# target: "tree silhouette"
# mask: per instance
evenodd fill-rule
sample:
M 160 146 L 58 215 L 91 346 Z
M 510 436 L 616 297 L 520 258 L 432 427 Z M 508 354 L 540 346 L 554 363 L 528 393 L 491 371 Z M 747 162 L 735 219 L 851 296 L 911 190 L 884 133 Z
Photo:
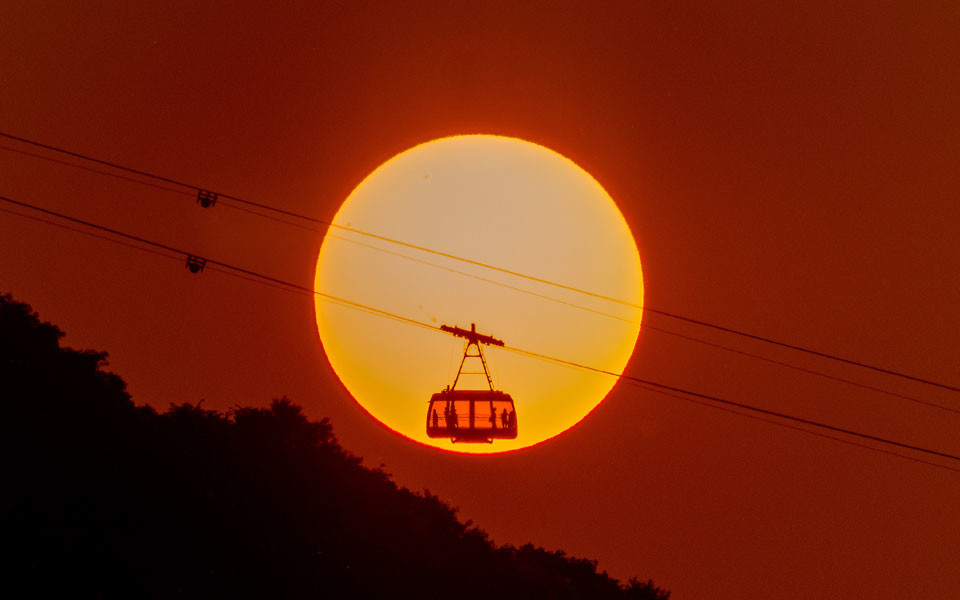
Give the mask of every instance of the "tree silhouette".
M 311 421 L 288 399 L 274 400 L 269 408 L 238 408 L 226 414 L 189 404 L 173 405 L 164 413 L 133 404 L 121 378 L 104 371 L 108 354 L 60 347 L 62 332 L 33 313 L 29 306 L 0 295 L 0 396 L 3 400 L 3 447 L 8 476 L 2 501 L 11 578 L 5 586 L 28 591 L 25 597 L 122 598 L 446 598 L 667 599 L 669 594 L 650 583 L 631 580 L 626 586 L 596 569 L 596 562 L 534 547 L 494 546 L 483 531 L 458 521 L 455 510 L 430 493 L 417 494 L 395 485 L 384 471 L 362 467 L 360 459 L 339 446 L 328 420 Z

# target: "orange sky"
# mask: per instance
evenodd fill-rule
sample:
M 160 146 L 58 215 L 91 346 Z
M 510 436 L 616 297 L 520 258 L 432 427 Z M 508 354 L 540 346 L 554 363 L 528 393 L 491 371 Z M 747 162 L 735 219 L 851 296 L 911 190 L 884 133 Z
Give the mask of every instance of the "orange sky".
M 544 144 L 582 165 L 613 195 L 638 241 L 648 305 L 958 384 L 960 321 L 960 173 L 954 164 L 960 152 L 960 13 L 955 3 L 767 6 L 726 3 L 588 5 L 470 3 L 460 10 L 429 3 L 346 3 L 339 7 L 259 10 L 198 3 L 140 8 L 119 2 L 40 9 L 8 2 L 0 5 L 0 129 L 318 217 L 330 219 L 349 192 L 382 161 L 420 142 L 458 133 L 497 133 Z M 487 457 L 452 456 L 409 443 L 370 420 L 340 387 L 318 344 L 312 300 L 211 273 L 192 278 L 180 264 L 0 214 L 0 286 L 68 331 L 67 344 L 107 350 L 138 401 L 156 405 L 205 399 L 205 406 L 223 408 L 287 394 L 315 417 L 330 416 L 344 445 L 394 474 L 400 484 L 442 495 L 501 542 L 534 542 L 594 558 L 615 576 L 651 577 L 681 598 L 954 597 L 960 585 L 959 475 L 629 388 L 618 387 L 591 417 L 566 435 L 526 451 Z M 649 316 L 627 373 L 956 453 L 959 416 L 848 387 L 648 330 L 653 324 L 960 408 L 958 395 L 858 372 Z M 309 285 L 319 247 L 319 236 L 222 208 L 202 212 L 191 200 L 0 151 L 0 193 Z

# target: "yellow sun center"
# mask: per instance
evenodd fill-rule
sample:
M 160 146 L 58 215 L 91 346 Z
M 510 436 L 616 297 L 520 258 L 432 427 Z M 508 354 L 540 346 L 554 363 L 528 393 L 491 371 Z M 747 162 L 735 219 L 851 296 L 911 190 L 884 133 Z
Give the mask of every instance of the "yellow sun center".
M 630 230 L 611 197 L 586 171 L 553 150 L 515 138 L 484 135 L 467 135 L 439 139 L 416 146 L 388 160 L 361 182 L 341 206 L 320 249 L 315 280 L 317 291 L 434 326 L 435 331 L 316 297 L 317 324 L 326 355 L 341 381 L 361 406 L 387 427 L 417 442 L 453 451 L 487 453 L 523 448 L 554 437 L 583 419 L 609 392 L 616 380 L 611 376 L 523 356 L 495 346 L 483 346 L 495 387 L 514 398 L 518 423 L 516 439 L 498 439 L 491 443 L 454 443 L 448 438 L 427 438 L 427 400 L 454 381 L 466 342 L 439 330 L 441 324 L 469 329 L 474 322 L 478 331 L 503 340 L 508 348 L 517 348 L 620 373 L 630 358 L 641 326 L 643 289 L 640 259 Z M 489 389 L 484 375 L 462 375 L 456 388 Z M 467 360 L 464 371 L 483 372 L 477 360 Z M 572 288 L 623 301 L 614 302 Z M 540 282 L 504 271 L 529 275 Z

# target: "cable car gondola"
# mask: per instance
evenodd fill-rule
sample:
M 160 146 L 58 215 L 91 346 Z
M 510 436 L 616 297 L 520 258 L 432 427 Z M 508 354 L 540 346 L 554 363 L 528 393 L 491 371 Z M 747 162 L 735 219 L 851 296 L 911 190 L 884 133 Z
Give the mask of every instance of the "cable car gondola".
M 517 420 L 513 398 L 503 391 L 495 390 L 481 348 L 481 344 L 503 346 L 504 342 L 490 336 L 477 333 L 475 323 L 470 330 L 442 325 L 442 330 L 467 340 L 467 345 L 456 377 L 452 385 L 430 397 L 427 414 L 427 435 L 431 438 L 448 438 L 454 443 L 491 443 L 496 439 L 515 439 L 517 435 Z M 489 389 L 455 389 L 462 374 L 485 375 Z M 479 359 L 483 372 L 463 372 L 464 364 L 468 358 Z M 471 346 L 476 348 L 476 354 L 470 354 Z

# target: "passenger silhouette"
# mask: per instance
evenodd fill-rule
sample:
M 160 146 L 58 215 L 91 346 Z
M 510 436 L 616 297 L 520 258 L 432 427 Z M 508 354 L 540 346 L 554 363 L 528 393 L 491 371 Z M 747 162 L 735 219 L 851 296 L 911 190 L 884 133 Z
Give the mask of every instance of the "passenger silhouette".
M 500 416 L 502 427 L 505 429 L 507 429 L 509 425 L 509 417 L 506 408 L 504 408 Z
M 491 424 L 491 429 L 496 429 L 497 427 L 497 416 L 495 408 L 493 408 L 490 415 L 488 420 Z
M 439 418 L 436 409 L 433 409 L 432 414 L 432 425 L 435 429 L 436 428 L 438 427 Z
M 509 412 L 508 419 L 508 426 L 509 428 L 513 428 L 516 426 L 515 419 L 516 418 L 514 409 Z
M 455 429 L 458 428 L 458 415 L 455 406 L 451 406 L 450 411 L 450 416 L 451 424 L 448 426 Z
M 446 428 L 449 429 L 452 427 L 451 423 L 450 406 L 451 405 L 447 404 L 444 409 L 444 420 Z

